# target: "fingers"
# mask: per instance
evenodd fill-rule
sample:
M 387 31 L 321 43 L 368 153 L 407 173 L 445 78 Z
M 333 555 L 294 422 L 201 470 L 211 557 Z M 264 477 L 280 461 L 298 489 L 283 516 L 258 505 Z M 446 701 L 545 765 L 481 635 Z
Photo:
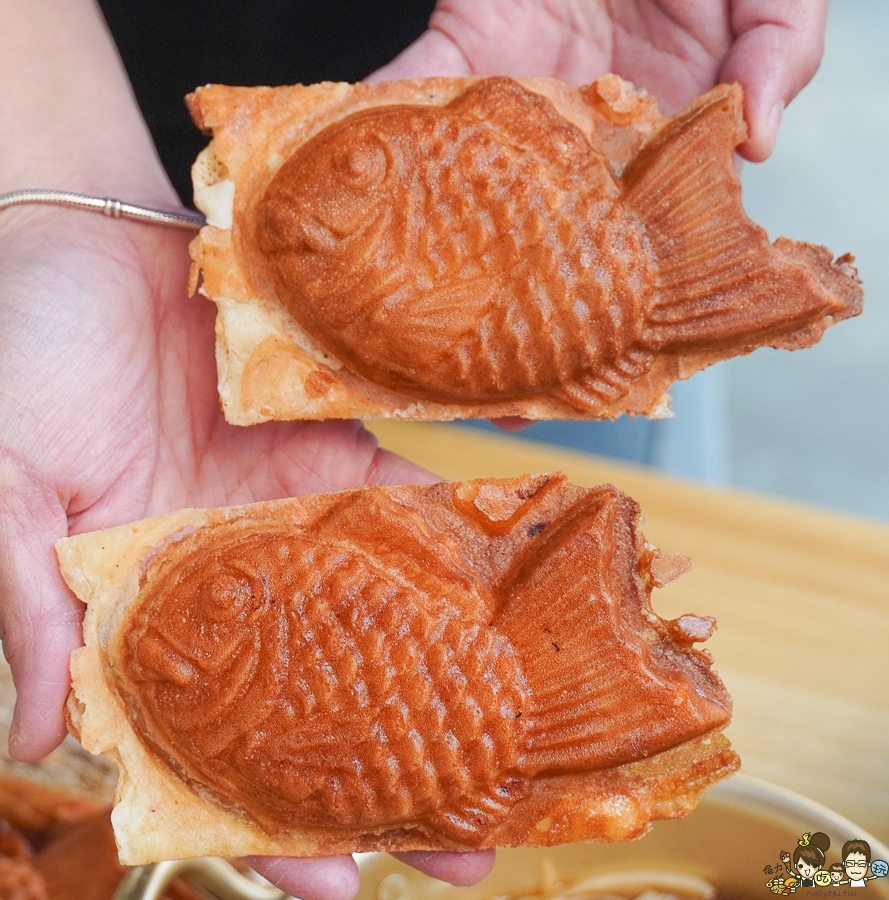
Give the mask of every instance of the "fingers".
M 379 449 L 376 438 L 356 420 L 329 420 L 320 422 L 295 422 L 267 423 L 247 429 L 220 423 L 206 452 L 213 463 L 201 465 L 199 478 L 180 483 L 178 469 L 173 469 L 169 483 L 161 474 L 149 508 L 149 514 L 161 513 L 183 505 L 216 506 L 267 500 L 291 496 L 342 490 L 361 484 L 428 484 L 442 479 L 394 454 Z
M 64 708 L 70 686 L 69 659 L 71 652 L 81 644 L 82 607 L 71 594 L 60 576 L 53 543 L 67 534 L 67 521 L 60 502 L 39 489 L 18 483 L 0 488 L 0 621 L 2 625 L 3 649 L 10 664 L 17 692 L 17 701 L 9 739 L 9 751 L 14 758 L 28 762 L 36 761 L 54 749 L 66 734 Z
M 328 858 L 311 859 L 276 857 L 250 857 L 247 861 L 255 870 L 289 895 L 307 900 L 351 900 L 357 892 L 359 885 L 359 875 L 357 866 L 351 856 L 337 856 Z
M 516 416 L 511 416 L 492 419 L 491 422 L 503 430 L 512 432 L 522 430 L 532 423 L 530 420 Z
M 375 453 L 365 479 L 367 483 L 382 485 L 403 485 L 407 484 L 424 485 L 436 483 L 442 480 L 440 477 L 396 454 L 390 451 L 379 449 Z
M 287 893 L 305 900 L 350 900 L 357 892 L 359 884 L 359 869 L 350 855 L 315 859 L 272 857 L 252 857 L 247 860 L 255 870 Z M 392 854 L 404 863 L 431 877 L 459 886 L 470 886 L 478 883 L 490 872 L 495 860 L 495 852 L 491 850 L 468 852 L 435 852 L 413 851 Z
M 283 492 L 281 496 L 341 490 L 369 480 L 366 475 L 377 450 L 377 439 L 356 420 L 330 420 L 320 422 L 300 423 L 295 426 L 283 422 L 279 427 L 283 438 L 273 451 L 277 477 Z M 258 491 L 259 499 L 266 499 L 267 488 Z
M 516 33 L 516 26 L 523 28 L 528 17 L 519 17 L 508 30 L 510 40 L 503 42 L 504 23 L 501 7 L 512 5 L 499 1 L 480 4 L 472 0 L 439 0 L 429 22 L 429 28 L 415 41 L 391 62 L 368 77 L 369 82 L 424 77 L 462 77 L 480 73 L 480 68 L 487 70 L 492 43 L 514 45 L 520 42 Z M 508 72 L 512 68 L 501 61 L 493 70 Z
M 413 851 L 393 854 L 396 858 L 429 876 L 459 886 L 470 886 L 476 884 L 489 874 L 494 864 L 496 854 L 492 849 L 472 852 L 435 852 Z
M 366 80 L 370 82 L 374 82 L 422 77 L 461 77 L 473 74 L 470 65 L 457 44 L 445 33 L 436 29 L 429 29 L 401 53 L 391 62 L 370 75 Z
M 745 0 L 736 4 L 732 17 L 733 28 L 737 36 L 720 72 L 720 81 L 737 81 L 743 86 L 745 94 L 745 116 L 748 126 L 748 140 L 737 149 L 740 155 L 749 161 L 761 161 L 769 157 L 774 147 L 784 108 L 811 79 L 819 67 L 823 52 L 827 7 L 827 0 Z
M 542 2 L 530 0 L 438 0 L 427 31 L 391 63 L 371 75 L 369 81 L 435 76 L 458 77 L 470 75 L 498 74 L 519 77 L 553 76 L 572 83 L 585 83 L 606 72 L 610 29 L 602 4 L 595 2 Z

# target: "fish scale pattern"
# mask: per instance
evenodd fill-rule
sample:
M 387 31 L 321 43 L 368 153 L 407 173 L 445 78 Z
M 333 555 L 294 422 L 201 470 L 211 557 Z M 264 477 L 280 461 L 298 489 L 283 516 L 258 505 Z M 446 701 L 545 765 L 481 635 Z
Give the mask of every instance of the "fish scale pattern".
M 459 610 L 441 598 L 427 597 L 355 547 L 281 535 L 254 548 L 235 547 L 211 560 L 197 560 L 179 582 L 199 577 L 204 584 L 225 579 L 230 591 L 268 600 L 253 622 L 265 638 L 266 654 L 254 656 L 254 668 L 244 680 L 242 700 L 247 700 L 254 683 L 282 684 L 281 701 L 274 705 L 274 727 L 265 727 L 235 700 L 218 713 L 228 725 L 228 741 L 220 741 L 216 727 L 212 749 L 187 726 L 192 708 L 207 716 L 206 667 L 202 677 L 163 698 L 163 709 L 149 691 L 132 692 L 135 704 L 143 708 L 142 721 L 169 721 L 166 755 L 197 777 L 201 789 L 222 798 L 234 783 L 244 811 L 271 833 L 301 823 L 325 827 L 382 827 L 414 822 L 465 836 L 501 815 L 524 793 L 526 781 L 519 772 L 518 758 L 525 741 L 527 696 L 517 656 L 507 640 L 483 622 L 467 622 Z M 144 658 L 150 656 L 152 642 L 170 646 L 157 622 L 168 621 L 163 608 L 183 592 L 160 592 L 136 642 Z M 143 681 L 148 673 L 135 658 L 129 668 Z M 250 566 L 237 565 L 238 555 L 250 556 Z M 244 584 L 233 586 L 232 572 L 239 572 Z M 243 628 L 243 621 L 227 619 L 233 629 Z M 217 659 L 214 665 L 223 671 L 228 661 Z M 191 749 L 186 760 L 180 758 L 183 746 Z
M 288 835 L 309 827 L 356 838 L 406 833 L 440 847 L 479 847 L 501 835 L 514 815 L 534 808 L 537 783 L 547 792 L 564 776 L 613 770 L 727 725 L 732 703 L 704 655 L 650 610 L 652 549 L 638 530 L 639 508 L 614 488 L 576 489 L 556 474 L 499 482 L 351 491 L 329 497 L 304 526 L 279 515 L 258 521 L 234 519 L 198 529 L 157 551 L 117 631 L 109 674 L 142 745 L 198 795 L 254 823 L 268 835 Z
M 327 221 L 326 242 L 306 243 L 300 230 L 277 228 L 259 240 L 275 267 L 279 295 L 301 323 L 359 374 L 415 397 L 450 402 L 483 402 L 532 397 L 566 386 L 559 399 L 586 413 L 598 411 L 629 386 L 641 358 L 627 367 L 625 356 L 639 343 L 645 294 L 653 277 L 641 222 L 621 208 L 615 183 L 584 136 L 560 118 L 559 126 L 570 131 L 562 152 L 555 152 L 548 129 L 557 113 L 542 99 L 513 84 L 509 98 L 524 108 L 526 133 L 516 134 L 501 112 L 503 84 L 467 92 L 453 110 L 402 106 L 361 113 L 306 148 L 278 173 L 263 202 L 269 219 L 282 220 L 296 209 L 311 210 L 313 229 Z M 379 160 L 378 148 L 385 145 L 387 166 L 370 190 L 362 180 L 360 193 L 331 165 L 339 159 Z M 316 194 L 318 184 L 338 186 L 329 199 Z
M 449 308 L 448 300 L 461 303 L 484 281 L 489 295 L 477 322 L 467 322 L 456 340 L 432 355 L 433 364 L 430 384 L 439 378 L 466 399 L 511 395 L 520 396 L 578 381 L 598 369 L 611 386 L 586 402 L 611 401 L 614 386 L 627 388 L 631 379 L 620 374 L 637 374 L 635 366 L 623 373 L 625 358 L 642 336 L 638 323 L 647 272 L 624 262 L 636 256 L 641 235 L 612 214 L 612 201 L 592 196 L 582 183 L 558 184 L 548 163 L 503 141 L 494 129 L 481 124 L 455 133 L 451 121 L 426 117 L 426 131 L 436 126 L 455 143 L 443 157 L 434 152 L 444 141 L 431 139 L 433 152 L 420 163 L 418 182 L 424 186 L 426 218 L 416 256 L 428 263 L 429 276 L 425 283 L 414 283 L 415 295 L 423 297 L 427 308 L 446 309 L 452 318 L 465 317 L 466 309 Z M 567 396 L 571 405 L 584 405 L 579 393 Z M 468 230 L 464 227 L 470 209 L 473 221 Z M 545 384 L 540 381 L 542 372 L 550 373 Z

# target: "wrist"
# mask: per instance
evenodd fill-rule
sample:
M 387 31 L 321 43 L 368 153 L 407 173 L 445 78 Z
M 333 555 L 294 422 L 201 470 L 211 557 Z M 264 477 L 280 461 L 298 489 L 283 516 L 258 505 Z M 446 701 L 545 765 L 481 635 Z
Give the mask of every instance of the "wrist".
M 177 205 L 177 199 L 160 164 L 113 43 L 93 0 L 10 0 L 4 10 L 4 28 L 0 30 L 0 81 L 4 86 L 4 100 L 0 108 L 0 193 L 25 188 L 52 188 L 103 196 L 111 196 L 149 205 Z

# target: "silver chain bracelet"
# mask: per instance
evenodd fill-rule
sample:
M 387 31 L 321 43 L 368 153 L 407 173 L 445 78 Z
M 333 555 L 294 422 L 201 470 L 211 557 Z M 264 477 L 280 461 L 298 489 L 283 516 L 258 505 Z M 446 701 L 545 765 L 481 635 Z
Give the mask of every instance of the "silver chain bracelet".
M 26 189 L 0 194 L 0 211 L 13 206 L 31 204 L 48 204 L 97 212 L 113 218 L 123 218 L 142 222 L 194 230 L 200 229 L 206 222 L 205 218 L 200 212 L 171 212 L 156 210 L 127 203 L 111 198 L 102 198 L 64 191 L 40 189 Z

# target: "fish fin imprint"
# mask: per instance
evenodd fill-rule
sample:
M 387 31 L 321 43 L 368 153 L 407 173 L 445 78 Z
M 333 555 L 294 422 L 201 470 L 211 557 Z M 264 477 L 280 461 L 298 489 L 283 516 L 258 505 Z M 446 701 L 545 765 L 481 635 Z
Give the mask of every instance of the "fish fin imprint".
M 608 485 L 575 505 L 552 536 L 542 562 L 515 570 L 504 582 L 504 601 L 493 626 L 507 636 L 518 654 L 529 689 L 529 741 L 521 760 L 522 769 L 532 774 L 596 770 L 642 759 L 726 725 L 730 720 L 731 700 L 703 653 L 693 650 L 682 629 L 655 616 L 649 605 L 650 590 L 657 582 L 649 569 L 656 556 L 638 529 L 639 507 L 629 498 Z
M 526 88 L 510 77 L 493 77 L 484 79 L 471 87 L 448 105 L 450 110 L 485 122 L 516 147 L 531 151 L 549 167 L 569 177 L 577 177 L 583 169 L 588 176 L 592 170 L 603 183 L 609 183 L 613 187 L 613 179 L 602 154 L 595 150 L 581 130 L 557 111 L 551 100 Z
M 486 833 L 503 821 L 510 812 L 518 799 L 527 794 L 527 785 L 522 779 L 506 776 L 499 785 L 492 786 L 483 794 L 466 803 L 445 808 L 430 817 L 429 824 L 437 831 L 452 839 L 470 846 L 484 837 Z
M 464 383 L 472 380 L 473 372 L 486 357 L 470 350 L 484 338 L 479 333 L 479 319 L 483 324 L 487 317 L 496 312 L 502 289 L 493 275 L 480 275 L 439 285 L 431 290 L 414 294 L 403 304 L 386 304 L 371 321 L 371 329 L 396 328 L 398 318 L 403 322 L 410 341 L 411 351 L 402 358 L 397 355 L 390 357 L 389 366 L 394 388 L 423 397 L 426 384 L 417 385 L 417 359 L 425 359 L 433 378 L 425 377 L 424 382 L 452 384 L 456 393 Z M 389 318 L 397 320 L 390 326 Z
M 625 202 L 642 219 L 658 272 L 653 305 L 647 315 L 642 344 L 650 350 L 722 350 L 767 345 L 791 349 L 815 343 L 832 322 L 861 313 L 863 292 L 850 256 L 842 256 L 834 263 L 827 248 L 781 239 L 770 245 L 766 231 L 749 220 L 742 207 L 740 182 L 734 169 L 733 150 L 745 137 L 742 90 L 738 85 L 720 85 L 705 95 L 646 143 L 624 174 Z
M 584 375 L 577 379 L 561 385 L 555 393 L 567 405 L 581 412 L 595 410 L 604 416 L 615 401 L 627 394 L 633 381 L 646 373 L 651 367 L 654 357 L 653 353 L 636 347 L 628 351 L 612 364 L 604 366 L 594 373 Z
M 478 561 L 452 528 L 432 521 L 410 501 L 410 488 L 403 499 L 397 487 L 384 495 L 370 490 L 361 492 L 351 491 L 313 523 L 314 532 L 336 541 L 350 542 L 362 548 L 372 556 L 384 556 L 388 571 L 397 573 L 416 591 L 416 601 L 432 608 L 459 608 L 461 616 L 473 621 L 485 619 L 495 603 L 494 592 L 478 575 Z
M 455 572 L 454 555 L 468 566 L 463 597 L 470 596 L 470 581 L 476 585 L 474 589 L 486 604 L 482 618 L 489 624 L 502 604 L 501 584 L 522 560 L 542 546 L 550 529 L 556 528 L 564 512 L 572 507 L 585 491 L 569 483 L 567 478 L 561 471 L 506 479 L 488 479 L 466 482 L 442 482 L 429 489 L 429 500 L 424 511 L 425 527 L 432 539 L 430 544 L 439 558 L 424 566 L 431 572 L 433 566 L 446 565 Z M 468 605 L 464 605 L 461 614 L 465 619 L 470 613 Z M 408 523 L 415 533 L 420 531 Z M 392 488 L 393 495 L 400 489 Z

